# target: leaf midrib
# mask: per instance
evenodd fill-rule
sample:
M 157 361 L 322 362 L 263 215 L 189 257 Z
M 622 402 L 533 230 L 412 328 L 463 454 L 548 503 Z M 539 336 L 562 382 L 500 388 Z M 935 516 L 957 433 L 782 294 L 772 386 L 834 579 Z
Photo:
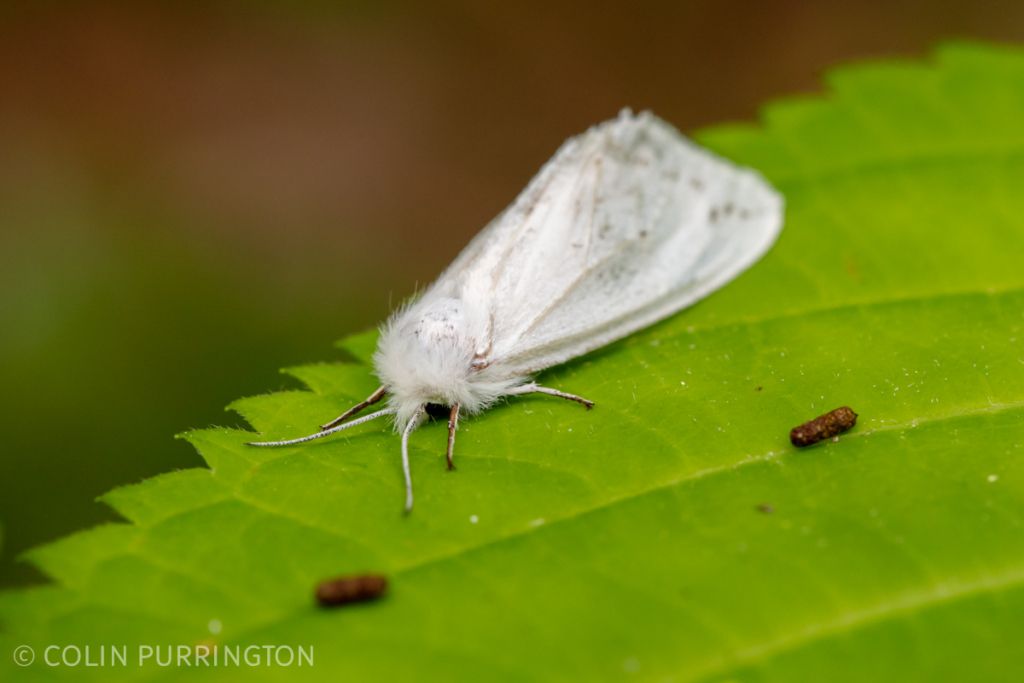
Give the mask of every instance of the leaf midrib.
M 1019 565 L 995 574 L 979 577 L 969 581 L 957 581 L 934 584 L 924 591 L 908 591 L 865 609 L 844 612 L 835 619 L 807 624 L 795 635 L 768 640 L 732 653 L 725 664 L 713 663 L 684 673 L 685 680 L 696 681 L 719 678 L 734 673 L 753 663 L 768 661 L 783 653 L 798 650 L 813 643 L 856 631 L 899 616 L 906 616 L 987 593 L 994 593 L 1024 584 L 1024 565 Z

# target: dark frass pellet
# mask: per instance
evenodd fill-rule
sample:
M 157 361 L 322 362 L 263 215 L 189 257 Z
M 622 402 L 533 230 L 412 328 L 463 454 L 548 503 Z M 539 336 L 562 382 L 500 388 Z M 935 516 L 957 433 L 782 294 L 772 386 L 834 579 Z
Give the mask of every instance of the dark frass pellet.
M 831 411 L 792 429 L 790 433 L 790 439 L 793 445 L 800 447 L 806 447 L 838 435 L 851 429 L 856 423 L 858 415 L 850 408 L 845 406 Z
M 374 600 L 384 595 L 387 589 L 387 580 L 385 576 L 369 574 L 365 575 L 344 576 L 323 581 L 316 588 L 316 600 L 323 607 L 335 607 L 349 604 Z

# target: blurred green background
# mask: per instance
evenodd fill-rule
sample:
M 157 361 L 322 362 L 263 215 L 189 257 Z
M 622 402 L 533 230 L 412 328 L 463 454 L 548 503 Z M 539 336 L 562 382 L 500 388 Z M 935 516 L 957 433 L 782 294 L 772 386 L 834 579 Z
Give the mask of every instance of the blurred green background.
M 114 486 L 172 469 L 201 465 L 198 455 L 171 435 L 186 428 L 241 423 L 222 407 L 235 398 L 293 385 L 276 371 L 282 366 L 341 357 L 331 342 L 380 321 L 390 306 L 436 275 L 466 241 L 511 199 L 564 138 L 628 106 L 652 109 L 685 131 L 721 121 L 753 118 L 764 100 L 817 89 L 824 68 L 852 59 L 900 55 L 919 57 L 945 38 L 1024 41 L 1024 2 L 750 2 L 704 0 L 672 3 L 525 2 L 521 3 L 104 3 L 6 2 L 0 9 L 0 442 L 1 587 L 41 580 L 15 557 L 27 547 L 115 516 L 92 499 Z

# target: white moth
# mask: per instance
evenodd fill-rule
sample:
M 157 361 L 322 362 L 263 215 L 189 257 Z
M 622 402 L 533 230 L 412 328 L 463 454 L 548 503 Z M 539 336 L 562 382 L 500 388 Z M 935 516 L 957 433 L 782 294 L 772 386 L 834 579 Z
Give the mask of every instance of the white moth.
M 374 360 L 381 386 L 373 394 L 309 436 L 283 441 L 254 443 L 261 446 L 287 446 L 320 438 L 390 414 L 400 435 L 407 511 L 413 502 L 408 453 L 409 435 L 425 420 L 428 403 L 450 407 L 447 460 L 450 469 L 459 415 L 479 413 L 503 397 L 539 392 L 593 406 L 587 399 L 536 384 L 532 375 L 613 342 L 670 315 L 712 293 L 757 261 L 775 241 L 782 224 L 783 198 L 755 172 L 738 167 L 695 145 L 653 114 L 627 111 L 567 141 L 510 206 L 479 233 L 439 278 L 423 294 L 394 313 L 382 330 Z M 350 417 L 387 396 L 387 408 L 350 421 Z

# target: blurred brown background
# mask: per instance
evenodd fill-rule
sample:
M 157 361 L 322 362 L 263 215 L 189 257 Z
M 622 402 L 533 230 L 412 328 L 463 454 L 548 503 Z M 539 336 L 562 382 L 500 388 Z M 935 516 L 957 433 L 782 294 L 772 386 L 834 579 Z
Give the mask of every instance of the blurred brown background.
M 0 520 L 3 535 L 0 586 L 39 580 L 31 569 L 12 558 L 29 546 L 114 516 L 91 499 L 114 486 L 174 468 L 200 465 L 198 455 L 170 436 L 189 427 L 240 423 L 221 408 L 235 397 L 293 385 L 276 373 L 279 366 L 337 358 L 331 341 L 379 321 L 391 305 L 436 275 L 472 234 L 509 202 L 563 139 L 627 106 L 652 109 L 685 131 L 725 120 L 752 119 L 764 100 L 818 89 L 823 69 L 853 59 L 898 55 L 920 57 L 944 38 L 1024 40 L 1024 2 L 746 2 L 703 0 L 686 2 L 356 3 L 106 3 L 6 2 L 0 10 Z

